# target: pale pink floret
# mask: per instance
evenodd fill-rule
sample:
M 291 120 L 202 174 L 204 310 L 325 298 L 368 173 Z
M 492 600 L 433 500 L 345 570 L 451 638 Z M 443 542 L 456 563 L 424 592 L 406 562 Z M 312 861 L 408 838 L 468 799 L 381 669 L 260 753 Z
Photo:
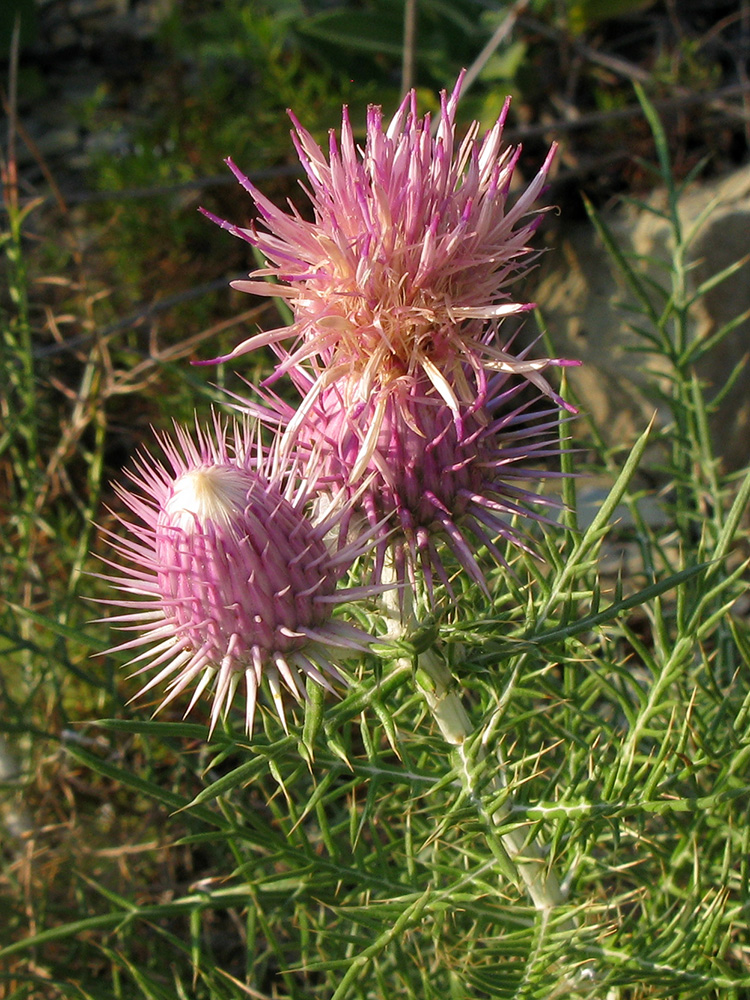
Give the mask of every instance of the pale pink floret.
M 103 602 L 131 610 L 108 619 L 140 634 L 111 651 L 149 647 L 130 662 L 146 662 L 137 672 L 157 670 L 136 697 L 167 681 L 167 693 L 159 709 L 190 688 L 194 688 L 187 712 L 212 684 L 211 731 L 229 708 L 240 681 L 245 687 L 245 728 L 251 735 L 258 692 L 265 679 L 283 724 L 282 685 L 298 700 L 305 699 L 307 677 L 330 690 L 329 678 L 345 681 L 336 663 L 367 650 L 372 638 L 357 628 L 331 617 L 336 605 L 383 588 L 336 589 L 340 578 L 366 546 L 365 539 L 331 552 L 325 536 L 335 536 L 342 510 L 318 524 L 307 518 L 304 508 L 310 483 L 301 482 L 294 469 L 283 471 L 261 449 L 248 423 L 234 427 L 232 434 L 215 418 L 213 431 L 176 429 L 176 440 L 160 436 L 166 465 L 142 454 L 131 477 L 137 490 L 116 490 L 141 523 L 123 521 L 132 535 L 123 539 L 110 535 L 123 564 L 107 561 L 118 573 L 103 577 L 131 598 Z
M 369 107 L 364 150 L 357 146 L 345 108 L 339 141 L 331 130 L 328 157 L 293 115 L 293 139 L 308 180 L 315 221 L 307 222 L 290 202 L 288 213 L 273 205 L 231 161 L 226 161 L 256 204 L 262 227 L 243 228 L 213 217 L 214 221 L 259 249 L 269 263 L 233 287 L 256 294 L 287 298 L 294 312 L 294 325 L 254 335 L 218 361 L 231 359 L 263 345 L 292 341 L 283 348 L 275 377 L 309 360 L 318 374 L 316 392 L 343 376 L 356 383 L 360 400 L 388 390 L 394 379 L 426 376 L 454 413 L 476 396 L 474 374 L 482 369 L 520 373 L 545 393 L 554 395 L 539 371 L 558 360 L 518 360 L 485 335 L 488 324 L 531 308 L 511 299 L 508 287 L 531 257 L 529 242 L 541 218 L 533 206 L 544 189 L 555 146 L 526 190 L 511 198 L 509 187 L 521 148 L 500 147 L 508 103 L 494 126 L 480 142 L 476 121 L 460 144 L 456 138 L 455 118 L 462 80 L 460 76 L 450 97 L 443 93 L 437 132 L 431 136 L 429 115 L 418 118 L 415 91 L 410 92 L 385 130 L 380 107 Z M 272 276 L 278 283 L 256 280 Z

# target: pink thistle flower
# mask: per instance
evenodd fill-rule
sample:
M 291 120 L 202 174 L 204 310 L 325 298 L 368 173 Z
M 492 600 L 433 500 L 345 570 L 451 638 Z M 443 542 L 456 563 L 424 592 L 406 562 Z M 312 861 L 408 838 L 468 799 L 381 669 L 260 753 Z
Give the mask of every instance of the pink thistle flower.
M 488 590 L 478 551 L 482 546 L 496 563 L 507 566 L 502 550 L 507 542 L 523 550 L 534 551 L 522 521 L 549 522 L 542 510 L 561 504 L 531 487 L 534 481 L 559 477 L 563 474 L 543 468 L 547 459 L 560 455 L 558 432 L 561 413 L 556 405 L 539 405 L 540 397 L 521 396 L 526 383 L 503 374 L 487 378 L 480 372 L 476 400 L 463 408 L 457 421 L 428 378 L 399 380 L 388 394 L 359 401 L 357 388 L 343 377 L 315 396 L 310 391 L 310 378 L 298 370 L 292 377 L 304 398 L 298 411 L 266 389 L 263 404 L 237 398 L 237 405 L 289 435 L 291 427 L 300 449 L 308 448 L 320 456 L 319 491 L 337 494 L 343 487 L 352 499 L 352 514 L 358 512 L 378 537 L 375 579 L 380 579 L 387 552 L 392 549 L 398 583 L 417 583 L 418 572 L 423 576 L 429 601 L 434 601 L 434 576 L 452 593 L 444 558 L 446 547 L 466 572 L 484 591 Z
M 555 146 L 526 190 L 511 200 L 511 180 L 522 149 L 500 146 L 509 100 L 494 127 L 479 142 L 477 121 L 461 143 L 457 142 L 455 120 L 463 73 L 449 98 L 444 91 L 437 131 L 432 138 L 429 115 L 418 118 L 415 91 L 409 92 L 387 128 L 379 106 L 368 108 L 365 149 L 356 146 L 346 108 L 343 113 L 340 142 L 331 130 L 328 158 L 291 112 L 294 142 L 308 180 L 315 221 L 305 221 L 291 203 L 289 214 L 274 206 L 229 159 L 227 163 L 255 202 L 263 228 L 236 226 L 206 212 L 209 218 L 261 250 L 268 264 L 232 286 L 243 291 L 286 298 L 294 311 L 293 325 L 253 335 L 217 361 L 230 360 L 263 345 L 274 345 L 282 356 L 273 379 L 309 361 L 318 372 L 315 393 L 343 377 L 363 404 L 375 395 L 387 396 L 398 379 L 427 379 L 457 417 L 462 403 L 471 404 L 476 394 L 476 382 L 482 370 L 520 373 L 563 406 L 539 371 L 561 361 L 514 358 L 485 335 L 487 326 L 533 306 L 512 301 L 508 288 L 530 258 L 529 241 L 541 219 L 533 204 L 544 189 Z M 291 338 L 289 350 L 279 346 Z M 256 279 L 277 278 L 277 284 Z
M 186 715 L 209 685 L 214 684 L 210 731 L 232 703 L 239 682 L 245 683 L 245 728 L 251 736 L 259 687 L 266 681 L 285 729 L 282 685 L 299 701 L 306 699 L 305 680 L 309 678 L 331 691 L 330 678 L 346 683 L 336 663 L 366 650 L 373 637 L 331 615 L 340 603 L 383 590 L 377 587 L 336 589 L 341 576 L 368 545 L 364 538 L 330 552 L 325 540 L 330 531 L 334 535 L 345 508 L 314 524 L 304 512 L 310 483 L 299 481 L 296 468 L 280 469 L 277 457 L 264 453 L 247 422 L 235 427 L 231 436 L 216 417 L 212 434 L 198 427 L 194 436 L 177 426 L 175 440 L 159 436 L 168 465 L 142 454 L 131 477 L 137 491 L 116 487 L 118 494 L 142 524 L 132 524 L 119 518 L 133 536 L 122 539 L 108 532 L 124 565 L 105 560 L 118 574 L 102 577 L 131 598 L 102 602 L 131 610 L 108 619 L 140 634 L 109 652 L 149 647 L 130 662 L 148 661 L 136 672 L 159 671 L 139 691 L 136 698 L 167 680 L 167 693 L 157 711 L 195 684 Z

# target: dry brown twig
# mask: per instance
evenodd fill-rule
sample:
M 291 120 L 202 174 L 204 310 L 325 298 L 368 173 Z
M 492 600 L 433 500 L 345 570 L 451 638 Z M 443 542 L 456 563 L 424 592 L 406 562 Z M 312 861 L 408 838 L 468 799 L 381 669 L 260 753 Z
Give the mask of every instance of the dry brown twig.
M 589 62 L 607 69 L 618 76 L 629 81 L 646 84 L 652 81 L 653 75 L 647 70 L 621 57 L 602 52 L 578 38 L 572 38 L 559 29 L 530 17 L 523 16 L 522 21 L 526 27 L 542 36 L 568 45 Z M 746 106 L 740 109 L 726 103 L 725 98 L 739 94 L 746 103 L 750 89 L 743 82 L 739 88 L 733 87 L 718 88 L 710 92 L 699 93 L 677 83 L 673 88 L 676 100 L 683 100 L 689 103 L 703 103 L 729 117 L 746 122 L 750 120 Z M 666 102 L 654 101 L 655 107 L 664 106 Z M 633 109 L 635 113 L 640 113 L 640 105 Z M 582 115 L 580 120 L 586 120 L 587 116 Z M 743 6 L 747 4 L 747 0 L 743 0 Z

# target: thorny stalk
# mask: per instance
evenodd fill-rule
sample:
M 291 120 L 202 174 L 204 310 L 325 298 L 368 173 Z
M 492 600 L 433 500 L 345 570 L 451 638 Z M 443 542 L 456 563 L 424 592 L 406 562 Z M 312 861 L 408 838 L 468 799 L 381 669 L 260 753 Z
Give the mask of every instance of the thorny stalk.
M 481 740 L 478 749 L 474 749 L 476 731 L 447 665 L 436 650 L 428 649 L 416 655 L 415 680 L 444 739 L 454 750 L 459 765 L 458 770 L 464 791 L 477 808 L 488 831 L 490 846 L 504 875 L 516 882 L 523 883 L 536 909 L 548 917 L 554 908 L 564 903 L 564 896 L 555 873 L 549 868 L 546 857 L 536 841 L 528 842 L 522 828 L 510 830 L 496 837 L 494 832 L 509 817 L 511 806 L 507 797 L 501 806 L 490 811 L 486 805 L 487 796 L 501 794 L 506 786 L 504 761 L 501 752 L 497 751 L 497 768 L 488 786 L 480 788 L 479 776 L 487 757 L 486 744 Z M 401 641 L 416 629 L 417 621 L 413 593 L 406 587 L 403 592 L 398 588 L 387 591 L 383 597 L 383 608 L 388 621 L 388 639 Z M 396 572 L 387 562 L 383 572 L 383 581 Z M 408 662 L 405 657 L 398 661 L 401 666 Z

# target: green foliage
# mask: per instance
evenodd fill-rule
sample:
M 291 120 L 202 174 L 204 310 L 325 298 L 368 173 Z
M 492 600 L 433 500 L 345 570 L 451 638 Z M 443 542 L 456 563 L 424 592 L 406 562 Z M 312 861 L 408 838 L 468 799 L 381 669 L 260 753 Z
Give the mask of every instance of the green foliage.
M 351 103 L 358 114 L 377 93 L 367 81 L 355 90 L 345 72 L 325 64 L 316 48 L 301 41 L 296 31 L 302 12 L 302 4 L 251 4 L 237 0 L 187 13 L 177 6 L 160 27 L 157 56 L 153 59 L 139 99 L 143 106 L 138 118 L 120 113 L 106 85 L 77 109 L 81 124 L 101 137 L 92 157 L 93 184 L 103 196 L 90 210 L 99 231 L 100 254 L 110 272 L 117 275 L 125 296 L 116 290 L 109 301 L 115 317 L 128 309 L 127 290 L 136 286 L 147 299 L 185 287 L 193 273 L 215 277 L 247 269 L 247 254 L 198 213 L 199 203 L 242 220 L 246 205 L 232 186 L 231 202 L 223 192 L 223 181 L 234 182 L 223 161 L 230 155 L 247 173 L 281 167 L 277 184 L 268 186 L 271 193 L 288 193 L 291 182 L 284 180 L 286 163 L 292 154 L 287 111 L 291 106 L 313 132 L 322 131 L 339 118 L 342 103 Z M 186 322 L 193 330 L 227 312 L 227 292 L 191 300 L 187 309 L 170 311 L 163 336 L 182 341 Z M 113 220 L 111 206 L 121 191 L 127 195 Z M 203 195 L 206 177 L 216 177 L 216 188 Z
M 362 58 L 372 62 L 374 71 L 387 82 L 388 70 L 399 69 L 402 55 L 404 11 L 403 0 L 366 0 L 361 5 L 339 4 L 296 19 L 295 30 L 300 37 L 330 48 L 337 64 L 345 66 L 356 78 L 362 76 Z M 443 0 L 423 0 L 418 6 L 418 29 L 414 56 L 419 68 L 439 87 L 456 76 L 459 69 L 470 64 L 477 49 L 485 36 L 480 17 L 482 10 L 475 0 L 464 0 L 448 3 Z
M 653 6 L 654 0 L 568 0 L 567 7 L 567 20 L 571 31 L 579 34 L 604 21 L 633 14 Z
M 706 427 L 716 403 L 696 375 L 696 363 L 735 327 L 732 323 L 704 342 L 691 339 L 691 319 L 700 298 L 732 269 L 693 289 L 684 260 L 693 233 L 683 231 L 666 139 L 651 104 L 640 94 L 654 136 L 672 233 L 672 260 L 660 284 L 642 261 L 627 259 L 596 215 L 601 236 L 639 304 L 631 323 L 648 351 L 671 368 L 658 390 L 672 422 L 643 436 L 629 455 L 612 454 L 591 427 L 592 465 L 611 476 L 611 491 L 593 516 L 579 503 L 585 480 L 563 479 L 564 514 L 535 539 L 541 560 L 508 551 L 514 571 L 490 574 L 491 602 L 458 580 L 459 607 L 447 606 L 399 642 L 384 642 L 338 702 L 312 687 L 308 704 L 290 713 L 289 734 L 265 711 L 251 744 L 233 719 L 207 743 L 205 725 L 168 715 L 156 722 L 122 704 L 132 689 L 114 656 L 90 658 L 111 643 L 79 598 L 101 595 L 89 555 L 94 518 L 112 523 L 101 506 L 114 439 L 125 431 L 140 442 L 150 419 L 184 418 L 216 395 L 179 352 L 179 339 L 216 312 L 216 303 L 190 301 L 168 312 L 173 353 L 150 353 L 137 322 L 114 335 L 100 332 L 130 310 L 127 290 L 67 289 L 53 304 L 58 314 L 86 311 L 89 335 L 62 361 L 39 335 L 45 302 L 33 301 L 25 230 L 38 206 L 8 206 L 3 243 L 7 292 L 2 299 L 2 369 L 6 374 L 0 441 L 1 499 L 0 756 L 12 751 L 21 774 L 0 784 L 4 821 L 25 807 L 30 833 L 3 841 L 4 934 L 0 946 L 0 991 L 11 997 L 160 998 L 452 998 L 737 998 L 747 995 L 750 828 L 747 799 L 750 735 L 750 635 L 737 602 L 746 589 L 746 521 L 750 476 L 724 477 Z M 165 39 L 194 64 L 191 114 L 170 103 L 128 155 L 96 166 L 104 189 L 193 179 L 226 143 L 237 153 L 237 133 L 222 115 L 245 106 L 247 168 L 276 162 L 287 151 L 285 103 L 322 126 L 347 87 L 332 70 L 308 75 L 314 26 L 336 23 L 337 8 L 299 20 L 301 6 L 289 1 L 271 15 L 269 5 L 228 4 L 228 23 L 214 10 L 165 25 Z M 128 203 L 100 247 L 111 268 L 132 283 L 168 268 L 163 239 L 191 247 L 203 220 L 172 222 L 191 213 L 169 193 L 161 202 Z M 420 691 L 420 657 L 436 647 L 451 667 L 450 695 L 461 695 L 475 730 L 459 751 L 442 740 Z M 530 905 L 507 837 L 545 845 L 544 866 L 559 873 L 566 904 L 544 913 Z M 635 475 L 658 449 L 663 523 L 649 524 Z M 45 266 L 64 272 L 76 268 L 75 251 L 62 245 L 46 248 Z M 612 548 L 629 552 L 630 566 L 613 575 L 602 557 Z M 247 92 L 237 93 L 237 62 L 252 66 Z M 138 255 L 147 219 L 153 244 Z M 375 607 L 358 613 L 381 629 Z M 564 454 L 564 472 L 574 472 L 578 458 Z M 513 75 L 512 60 L 487 72 Z M 189 269 L 194 248 L 177 262 Z M 186 153 L 176 169 L 172 147 Z

